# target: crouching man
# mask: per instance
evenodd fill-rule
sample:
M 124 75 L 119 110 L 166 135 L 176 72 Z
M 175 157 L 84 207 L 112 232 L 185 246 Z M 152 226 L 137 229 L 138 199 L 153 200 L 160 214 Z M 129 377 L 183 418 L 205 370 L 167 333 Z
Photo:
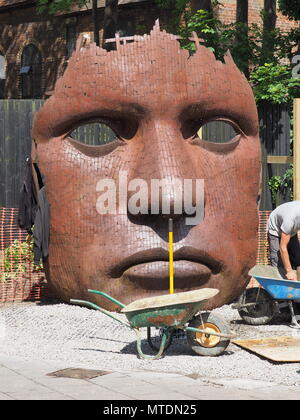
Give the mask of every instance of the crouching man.
M 300 230 L 300 201 L 291 201 L 278 206 L 270 215 L 267 226 L 270 255 L 271 265 L 285 270 L 285 275 L 288 280 L 297 280 L 297 276 L 294 271 L 300 264 L 300 249 L 297 231 Z

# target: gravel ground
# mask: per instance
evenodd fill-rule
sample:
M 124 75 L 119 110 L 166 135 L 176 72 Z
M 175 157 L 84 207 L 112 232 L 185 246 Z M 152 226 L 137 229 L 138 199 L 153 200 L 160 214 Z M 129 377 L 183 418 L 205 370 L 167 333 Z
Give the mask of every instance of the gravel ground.
M 137 358 L 136 337 L 134 332 L 99 312 L 82 307 L 59 303 L 43 304 L 21 303 L 23 304 L 5 304 L 0 307 L 0 354 L 11 356 L 17 356 L 30 360 L 54 360 L 66 362 L 66 367 L 75 367 L 82 366 L 104 370 L 149 370 L 159 372 L 170 372 L 188 375 L 192 374 L 202 378 L 253 379 L 291 386 L 300 386 L 300 363 L 275 363 L 242 349 L 231 343 L 223 354 L 217 357 L 205 357 L 194 354 L 187 345 L 184 337 L 176 339 L 167 351 L 164 358 L 150 361 Z M 292 329 L 280 319 L 275 320 L 271 325 L 261 326 L 254 326 L 246 325 L 241 319 L 237 311 L 228 306 L 213 310 L 215 314 L 219 315 L 229 323 L 232 330 L 237 334 L 237 338 L 254 338 L 285 335 L 290 336 L 296 335 L 300 337 L 300 331 Z M 146 338 L 146 329 L 143 328 L 143 352 L 151 354 Z

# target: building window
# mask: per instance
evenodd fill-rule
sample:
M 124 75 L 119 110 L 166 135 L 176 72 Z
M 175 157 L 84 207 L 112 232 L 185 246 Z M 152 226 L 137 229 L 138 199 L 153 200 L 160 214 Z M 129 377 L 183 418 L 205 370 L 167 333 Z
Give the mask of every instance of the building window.
M 132 36 L 135 35 L 135 23 L 133 18 L 123 15 L 120 12 L 120 14 L 118 17 L 118 32 L 120 37 Z
M 76 24 L 70 24 L 66 26 L 66 57 L 69 59 L 76 47 Z
M 21 70 L 20 68 L 21 81 L 22 97 L 23 99 L 36 98 L 42 98 L 42 59 L 41 54 L 37 47 L 32 44 L 30 44 L 24 47 L 21 59 Z
M 4 56 L 2 55 L 0 55 L 0 99 L 3 99 L 4 97 L 4 91 L 6 75 L 6 61 Z

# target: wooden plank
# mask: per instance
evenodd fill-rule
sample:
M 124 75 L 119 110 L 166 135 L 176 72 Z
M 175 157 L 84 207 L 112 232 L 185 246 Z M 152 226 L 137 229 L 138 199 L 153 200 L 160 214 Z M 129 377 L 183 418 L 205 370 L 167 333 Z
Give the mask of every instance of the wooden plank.
M 19 190 L 17 187 L 17 180 L 18 176 L 17 165 L 18 155 L 17 150 L 17 146 L 19 138 L 19 124 L 20 118 L 19 118 L 21 114 L 20 109 L 21 107 L 19 102 L 13 101 L 13 110 L 9 116 L 10 131 L 10 135 L 9 150 L 9 154 L 8 158 L 9 162 L 9 169 L 10 173 L 8 175 L 10 179 L 11 185 L 11 190 L 9 200 L 9 207 L 18 207 L 18 201 L 16 198 L 19 194 L 18 195 Z
M 249 351 L 271 360 L 275 362 L 300 362 L 300 337 L 284 336 L 278 336 L 276 337 L 260 338 L 258 339 L 234 340 L 231 342 Z
M 8 108 L 5 119 L 5 127 L 4 150 L 5 157 L 4 162 L 4 168 L 6 176 L 5 193 L 5 199 L 6 207 L 11 207 L 11 200 L 13 185 L 12 181 L 13 179 L 13 175 L 12 158 L 14 153 L 13 149 L 14 129 L 15 128 L 13 114 L 13 108 L 14 102 L 7 100 Z
M 300 200 L 300 98 L 296 98 L 298 99 L 294 99 L 294 136 L 293 140 L 294 142 L 293 146 L 294 152 L 294 167 L 293 165 L 294 171 L 294 200 Z
M 267 163 L 274 164 L 292 164 L 293 162 L 293 157 L 291 156 L 276 156 L 268 155 L 267 158 Z
M 31 143 L 31 120 L 32 108 L 35 102 L 31 100 L 21 100 L 20 103 L 20 107 L 19 114 L 17 118 L 19 122 L 18 124 L 17 143 L 16 147 L 17 153 L 17 165 L 16 182 L 15 186 L 16 194 L 14 202 L 18 204 L 19 198 L 19 193 L 21 185 L 23 179 L 25 174 L 26 160 L 27 157 L 30 157 Z

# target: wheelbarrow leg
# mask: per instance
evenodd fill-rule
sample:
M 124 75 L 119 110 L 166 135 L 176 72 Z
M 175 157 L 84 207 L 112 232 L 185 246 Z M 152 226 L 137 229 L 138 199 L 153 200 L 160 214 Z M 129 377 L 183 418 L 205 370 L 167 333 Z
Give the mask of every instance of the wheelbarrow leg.
M 297 320 L 294 309 L 293 301 L 291 300 L 289 300 L 288 303 L 291 314 L 292 319 L 291 322 L 290 327 L 298 329 L 300 329 L 300 325 Z
M 137 338 L 137 350 L 140 357 L 146 359 L 150 359 L 155 360 L 160 358 L 165 350 L 166 344 L 168 342 L 171 332 L 169 328 L 165 329 L 163 333 L 159 350 L 157 354 L 153 356 L 147 355 L 144 354 L 141 348 L 141 339 L 140 330 L 136 328 L 134 330 L 136 334 Z
M 151 327 L 147 327 L 147 339 L 148 343 L 152 350 L 157 351 L 159 350 L 160 346 L 159 342 L 157 345 L 157 347 L 154 343 L 154 341 L 151 336 Z M 165 350 L 167 350 L 171 344 L 172 342 L 172 340 L 173 334 L 175 330 L 172 329 L 172 330 L 168 336 L 167 342 L 166 342 L 165 346 Z M 159 329 L 160 333 L 160 343 L 163 334 L 160 332 L 164 330 L 164 328 L 161 328 Z

